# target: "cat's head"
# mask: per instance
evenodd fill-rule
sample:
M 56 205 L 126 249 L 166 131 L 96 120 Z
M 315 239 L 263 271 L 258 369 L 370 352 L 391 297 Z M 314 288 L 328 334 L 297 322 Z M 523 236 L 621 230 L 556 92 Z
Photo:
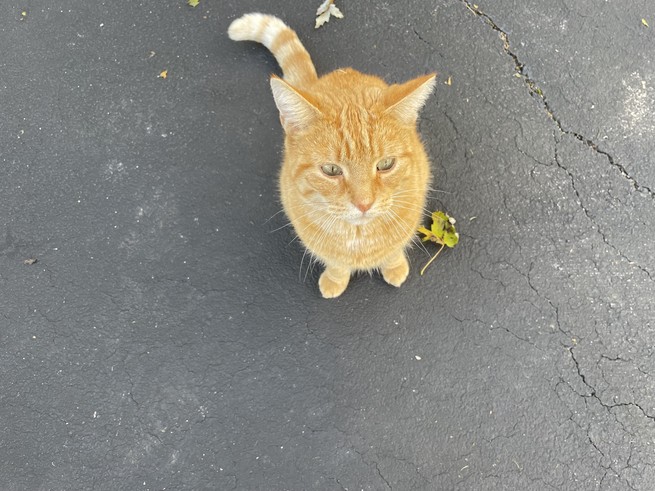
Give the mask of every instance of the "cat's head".
M 285 163 L 291 176 L 283 193 L 296 193 L 310 210 L 315 210 L 313 219 L 317 220 L 324 216 L 334 216 L 354 225 L 363 225 L 383 216 L 392 223 L 406 214 L 415 215 L 422 209 L 430 174 L 426 156 L 416 130 L 417 115 L 435 86 L 435 74 L 427 75 L 399 85 L 388 86 L 379 79 L 363 75 L 353 71 L 353 75 L 344 75 L 369 79 L 363 85 L 360 80 L 334 82 L 332 93 L 324 88 L 315 92 L 307 92 L 294 88 L 279 78 L 273 77 L 271 83 L 275 100 L 286 135 Z

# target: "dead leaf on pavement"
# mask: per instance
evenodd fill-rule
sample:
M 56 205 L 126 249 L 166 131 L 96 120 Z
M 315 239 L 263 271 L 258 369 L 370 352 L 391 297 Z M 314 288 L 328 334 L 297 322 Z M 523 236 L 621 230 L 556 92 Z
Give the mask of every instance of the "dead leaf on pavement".
M 315 29 L 320 27 L 327 22 L 329 22 L 331 16 L 338 18 L 343 18 L 343 14 L 334 4 L 334 0 L 325 0 L 317 10 L 316 14 L 317 16 L 315 25 Z

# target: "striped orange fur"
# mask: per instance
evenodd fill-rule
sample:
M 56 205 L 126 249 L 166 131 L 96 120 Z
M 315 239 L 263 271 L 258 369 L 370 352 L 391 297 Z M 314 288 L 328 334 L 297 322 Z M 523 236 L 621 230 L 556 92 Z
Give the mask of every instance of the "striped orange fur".
M 431 178 L 429 160 L 416 129 L 418 114 L 435 86 L 435 74 L 419 77 L 402 84 L 389 86 L 381 78 L 363 74 L 351 68 L 337 70 L 318 78 L 310 57 L 294 32 L 276 17 L 252 12 L 232 22 L 228 31 L 230 39 L 262 42 L 272 53 L 283 70 L 283 79 L 272 76 L 271 87 L 285 133 L 285 149 L 279 184 L 283 207 L 297 234 L 314 259 L 324 264 L 325 268 L 319 280 L 320 292 L 327 298 L 339 296 L 346 288 L 353 272 L 379 269 L 387 283 L 400 287 L 410 271 L 405 251 L 410 244 L 422 217 Z

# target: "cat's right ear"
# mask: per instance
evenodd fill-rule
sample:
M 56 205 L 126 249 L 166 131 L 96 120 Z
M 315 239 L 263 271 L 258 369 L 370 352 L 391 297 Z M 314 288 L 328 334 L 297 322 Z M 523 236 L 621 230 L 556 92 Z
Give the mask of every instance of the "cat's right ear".
M 320 110 L 310 101 L 308 96 L 301 93 L 283 80 L 276 76 L 272 76 L 270 82 L 275 102 L 280 114 L 280 119 L 283 127 L 286 133 L 290 133 L 301 130 L 308 127 L 316 118 L 320 116 Z

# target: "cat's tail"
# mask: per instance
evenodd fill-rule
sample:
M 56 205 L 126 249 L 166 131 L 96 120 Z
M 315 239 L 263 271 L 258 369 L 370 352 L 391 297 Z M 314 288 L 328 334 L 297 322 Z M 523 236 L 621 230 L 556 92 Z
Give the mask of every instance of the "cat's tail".
M 309 85 L 317 80 L 316 70 L 309 54 L 300 41 L 296 33 L 282 21 L 276 17 L 259 13 L 249 13 L 233 21 L 229 27 L 228 34 L 231 39 L 237 41 L 255 41 L 261 43 L 270 50 L 283 70 L 284 79 L 292 85 L 298 88 Z

